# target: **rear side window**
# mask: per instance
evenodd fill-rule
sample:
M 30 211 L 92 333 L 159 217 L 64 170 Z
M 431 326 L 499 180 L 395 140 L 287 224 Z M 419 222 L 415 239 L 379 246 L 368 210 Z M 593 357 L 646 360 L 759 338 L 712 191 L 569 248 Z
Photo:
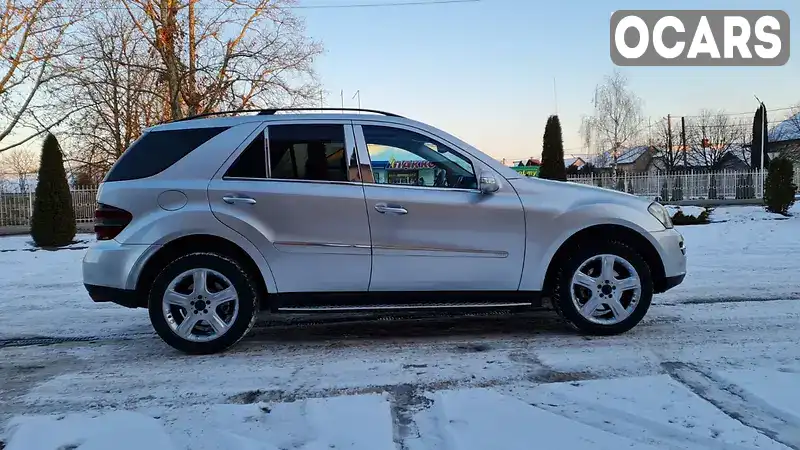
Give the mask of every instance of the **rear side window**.
M 266 164 L 266 144 L 263 132 L 260 132 L 256 138 L 242 152 L 226 172 L 224 177 L 237 178 L 253 178 L 262 179 L 267 177 Z
M 269 150 L 271 169 L 271 178 L 330 181 L 348 181 L 345 155 L 344 125 L 317 124 L 315 125 L 277 125 L 268 127 Z
M 147 132 L 128 149 L 123 154 L 107 175 L 104 181 L 109 182 L 139 179 L 156 175 L 171 166 L 201 145 L 229 128 L 227 127 L 216 127 L 214 128 L 202 128 L 156 131 Z

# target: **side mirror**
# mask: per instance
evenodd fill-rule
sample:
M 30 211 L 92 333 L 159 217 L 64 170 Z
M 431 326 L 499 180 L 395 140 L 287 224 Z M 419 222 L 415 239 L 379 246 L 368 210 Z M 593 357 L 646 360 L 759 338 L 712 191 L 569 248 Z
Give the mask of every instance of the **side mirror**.
M 497 180 L 494 175 L 488 172 L 482 172 L 479 178 L 479 188 L 482 193 L 486 194 L 490 194 L 495 192 L 499 190 L 500 186 Z

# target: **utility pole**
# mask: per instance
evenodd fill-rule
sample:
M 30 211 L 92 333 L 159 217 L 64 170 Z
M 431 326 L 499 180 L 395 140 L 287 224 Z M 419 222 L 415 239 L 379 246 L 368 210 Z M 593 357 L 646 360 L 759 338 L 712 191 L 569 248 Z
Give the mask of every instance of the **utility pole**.
M 361 108 L 361 103 L 360 90 L 357 90 L 353 97 L 350 99 L 355 99 L 357 96 L 358 106 L 359 111 Z M 360 110 L 359 113 L 360 115 Z
M 554 76 L 553 81 L 554 98 L 555 114 L 558 115 L 558 101 L 556 83 L 556 79 Z
M 758 134 L 761 135 L 760 144 L 761 159 L 760 160 L 760 174 L 761 198 L 764 199 L 764 170 L 765 148 L 765 143 L 768 138 L 765 132 L 766 125 L 765 121 L 767 112 L 764 104 L 758 97 L 754 95 L 754 96 L 760 105 L 761 113 L 761 125 L 760 130 Z M 755 149 L 751 148 L 751 152 Z
M 668 130 L 667 143 L 668 151 L 670 155 L 673 155 L 673 150 L 672 135 L 671 120 L 671 116 L 669 113 L 667 117 L 668 125 Z M 671 168 L 674 169 L 674 167 Z
M 688 170 L 687 151 L 688 151 L 687 146 L 686 136 L 685 121 L 685 117 L 681 117 L 681 133 L 682 145 L 684 165 L 684 170 Z

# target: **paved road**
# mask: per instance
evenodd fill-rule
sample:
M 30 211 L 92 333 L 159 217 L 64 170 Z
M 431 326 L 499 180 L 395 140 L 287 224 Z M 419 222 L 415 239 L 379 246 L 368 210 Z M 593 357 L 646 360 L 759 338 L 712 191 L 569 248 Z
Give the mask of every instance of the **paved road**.
M 110 407 L 134 408 L 156 404 L 189 405 L 204 403 L 282 400 L 381 390 L 408 384 L 418 389 L 433 390 L 457 386 L 494 386 L 648 375 L 669 372 L 665 368 L 684 363 L 709 368 L 765 367 L 800 371 L 800 301 L 739 302 L 655 307 L 645 322 L 627 335 L 607 338 L 587 338 L 570 332 L 548 312 L 517 316 L 494 316 L 457 318 L 437 317 L 412 320 L 376 320 L 323 324 L 257 327 L 251 336 L 223 356 L 187 357 L 167 348 L 155 335 L 136 329 L 135 333 L 107 336 L 99 340 L 58 343 L 5 340 L 0 352 L 0 400 L 5 414 L 62 412 Z

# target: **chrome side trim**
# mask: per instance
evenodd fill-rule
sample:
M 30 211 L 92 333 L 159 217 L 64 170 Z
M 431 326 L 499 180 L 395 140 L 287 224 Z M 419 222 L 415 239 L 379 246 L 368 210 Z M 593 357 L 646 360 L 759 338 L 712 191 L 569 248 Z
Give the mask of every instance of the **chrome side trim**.
M 504 258 L 508 257 L 508 252 L 504 251 L 485 250 L 475 249 L 442 248 L 432 247 L 425 247 L 381 245 L 373 245 L 372 250 L 385 250 L 390 252 L 390 255 L 395 252 L 405 255 L 409 253 L 451 253 L 455 256 L 465 256 L 474 255 L 477 257 L 483 257 Z
M 315 247 L 338 248 L 357 248 L 368 249 L 372 247 L 370 245 L 362 244 L 329 243 L 315 243 L 311 242 L 289 241 L 281 241 L 279 242 L 274 242 L 273 245 L 290 246 Z
M 393 310 L 432 309 L 477 308 L 525 307 L 532 306 L 532 302 L 521 302 L 517 303 L 481 303 L 445 304 L 418 304 L 396 305 L 342 306 L 297 307 L 286 307 L 276 308 L 281 312 L 310 312 L 331 311 L 335 312 L 358 311 Z
M 456 249 L 429 247 L 399 246 L 383 245 L 354 244 L 321 242 L 287 241 L 278 241 L 273 243 L 276 248 L 285 247 L 329 248 L 346 249 L 362 249 L 383 250 L 400 253 L 404 255 L 410 253 L 432 253 L 437 256 L 447 256 L 446 253 L 451 253 L 455 256 L 466 256 L 473 255 L 476 257 L 483 257 L 504 258 L 508 257 L 508 252 L 504 251 L 483 250 L 475 249 Z
M 447 192 L 464 192 L 482 194 L 482 192 L 478 189 L 452 188 L 445 187 L 423 186 L 381 183 L 370 183 L 364 182 L 372 187 L 385 187 L 397 189 L 404 189 L 425 190 L 429 191 L 431 190 Z
M 284 179 L 270 178 L 266 179 L 260 178 L 236 177 L 222 177 L 223 180 L 228 181 L 247 181 L 270 182 L 295 183 L 332 184 L 354 186 L 362 186 L 362 182 L 340 181 L 316 180 L 294 179 Z

